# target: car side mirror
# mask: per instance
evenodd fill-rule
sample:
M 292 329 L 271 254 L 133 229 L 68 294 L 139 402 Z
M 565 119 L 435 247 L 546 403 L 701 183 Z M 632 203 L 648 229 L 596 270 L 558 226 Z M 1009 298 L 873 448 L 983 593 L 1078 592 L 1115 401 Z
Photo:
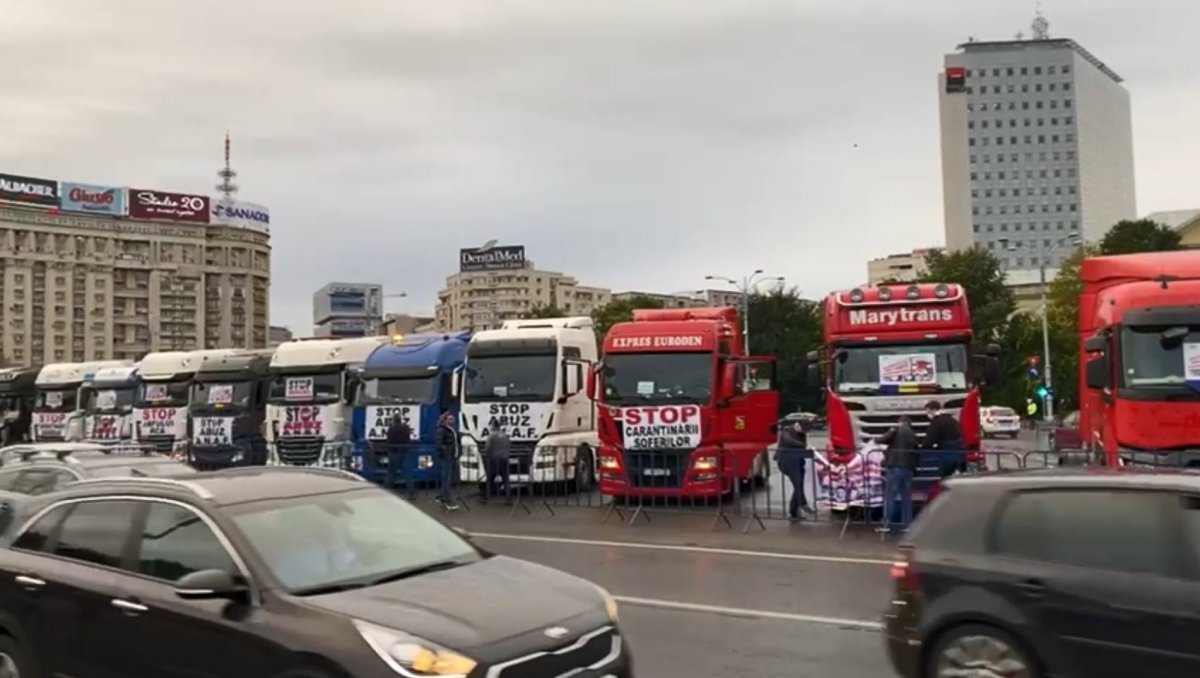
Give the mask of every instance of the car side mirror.
M 209 600 L 218 599 L 241 600 L 249 591 L 249 587 L 241 577 L 219 569 L 212 569 L 194 572 L 184 576 L 177 580 L 174 586 L 175 595 L 186 600 Z
M 1095 390 L 1102 390 L 1110 387 L 1109 360 L 1104 356 L 1089 359 L 1086 364 L 1086 371 L 1085 376 L 1087 388 Z

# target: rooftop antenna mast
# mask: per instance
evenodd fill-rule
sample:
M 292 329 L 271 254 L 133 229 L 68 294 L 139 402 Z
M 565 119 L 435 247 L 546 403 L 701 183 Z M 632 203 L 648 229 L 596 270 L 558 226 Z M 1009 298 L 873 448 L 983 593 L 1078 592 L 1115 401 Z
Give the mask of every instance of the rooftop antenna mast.
M 1042 13 L 1041 6 L 1041 0 L 1038 0 L 1035 17 L 1031 24 L 1032 36 L 1032 40 L 1045 40 L 1049 39 L 1049 23 Z
M 224 143 L 224 167 L 218 170 L 217 175 L 222 181 L 216 185 L 216 190 L 221 193 L 225 201 L 232 201 L 233 197 L 238 192 L 238 187 L 234 182 L 237 176 L 237 172 L 231 168 L 231 145 L 229 133 L 226 132 Z

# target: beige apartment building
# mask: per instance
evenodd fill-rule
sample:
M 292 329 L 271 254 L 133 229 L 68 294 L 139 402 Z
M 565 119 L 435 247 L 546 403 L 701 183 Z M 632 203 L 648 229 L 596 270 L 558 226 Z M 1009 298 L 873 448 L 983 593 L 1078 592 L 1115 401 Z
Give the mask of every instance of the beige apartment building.
M 875 285 L 888 281 L 905 282 L 914 281 L 927 273 L 926 258 L 934 248 L 923 248 L 869 260 L 867 265 L 868 273 L 868 284 Z
M 574 277 L 559 272 L 545 271 L 534 268 L 532 262 L 524 262 L 525 267 L 502 270 L 463 271 L 447 277 L 445 288 L 438 293 L 438 303 L 435 311 L 437 331 L 464 330 L 475 331 L 500 327 L 504 320 L 525 317 L 537 307 L 555 307 L 570 315 L 589 315 L 595 309 L 612 301 L 611 289 L 579 285 Z
M 60 213 L 53 210 L 0 206 L 0 355 L 8 364 L 39 364 L 106 359 L 137 359 L 151 351 L 235 347 L 268 347 L 270 249 L 268 233 L 226 225 L 136 221 L 121 217 Z
M 741 292 L 729 290 L 710 290 L 699 290 L 693 293 L 684 293 L 668 294 L 648 292 L 632 291 L 619 292 L 612 295 L 612 300 L 617 301 L 639 298 L 648 298 L 658 301 L 666 308 L 728 307 L 740 308 L 743 296 Z

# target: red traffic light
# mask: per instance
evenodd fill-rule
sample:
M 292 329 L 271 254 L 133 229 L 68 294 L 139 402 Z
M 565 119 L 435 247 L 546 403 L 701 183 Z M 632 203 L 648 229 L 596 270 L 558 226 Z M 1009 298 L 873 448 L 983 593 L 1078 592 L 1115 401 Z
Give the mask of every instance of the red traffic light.
M 1031 356 L 1027 358 L 1027 364 L 1031 367 L 1038 367 L 1040 360 L 1038 356 Z

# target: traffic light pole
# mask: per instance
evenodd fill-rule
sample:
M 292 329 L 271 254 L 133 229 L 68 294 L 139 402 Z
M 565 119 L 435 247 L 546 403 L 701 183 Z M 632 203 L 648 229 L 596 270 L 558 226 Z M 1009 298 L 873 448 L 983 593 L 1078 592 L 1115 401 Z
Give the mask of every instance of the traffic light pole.
M 1044 421 L 1049 422 L 1053 421 L 1053 389 L 1049 334 L 1047 289 L 1046 272 L 1046 258 L 1039 239 L 1039 264 L 1042 314 L 1043 353 L 1045 381 L 1047 393 L 1043 400 Z

